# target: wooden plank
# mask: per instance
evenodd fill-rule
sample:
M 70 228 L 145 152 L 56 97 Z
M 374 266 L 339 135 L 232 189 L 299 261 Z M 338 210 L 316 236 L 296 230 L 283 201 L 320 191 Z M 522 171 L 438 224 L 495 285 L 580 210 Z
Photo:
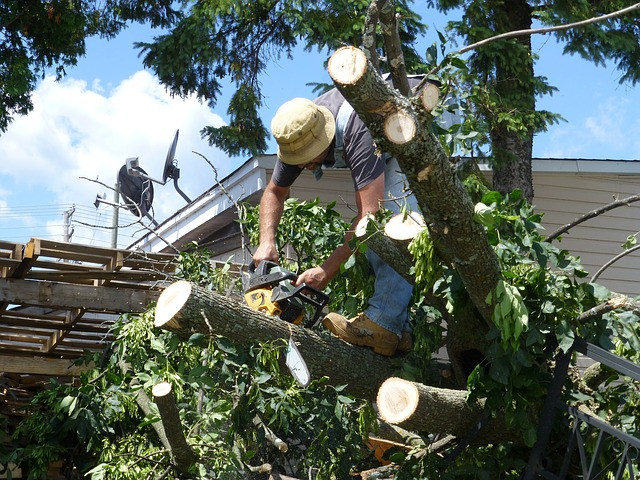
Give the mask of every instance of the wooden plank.
M 43 352 L 50 352 L 54 350 L 59 343 L 63 341 L 67 333 L 77 322 L 85 312 L 85 310 L 79 308 L 68 311 L 65 318 L 64 327 L 68 328 L 62 328 L 57 330 L 52 333 L 46 343 L 42 347 Z
M 19 318 L 10 316 L 4 315 L 0 316 L 0 322 L 6 326 L 24 328 L 46 329 L 50 331 L 58 329 L 69 331 L 73 329 L 82 332 L 92 333 L 104 335 L 109 331 L 110 325 L 105 325 L 82 323 L 78 323 L 72 326 L 65 326 L 63 322 L 53 320 L 49 321 L 45 319 Z
M 62 309 L 67 310 L 77 308 L 85 308 L 90 311 L 97 312 L 123 313 L 144 311 L 149 303 L 156 300 L 158 296 L 158 292 L 136 289 L 127 289 L 66 284 L 53 282 L 43 282 L 30 280 L 8 279 L 0 279 L 0 301 L 12 304 L 38 306 Z
M 11 278 L 22 278 L 27 275 L 30 270 L 40 254 L 40 242 L 37 240 L 32 240 L 25 245 L 24 253 L 22 259 L 21 264 L 14 269 L 11 273 Z
M 125 260 L 132 258 L 143 259 L 155 261 L 170 261 L 176 258 L 176 254 L 138 252 L 129 250 L 98 247 L 81 244 L 61 242 L 44 239 L 39 239 L 43 251 L 42 255 L 55 256 L 59 258 L 63 255 L 75 254 L 77 259 L 81 260 L 84 257 L 96 260 L 100 258 L 103 261 L 96 261 L 96 263 L 105 263 L 118 253 L 123 253 Z
M 10 250 L 12 251 L 18 246 L 22 247 L 25 244 L 15 242 L 0 240 L 0 249 L 5 250 Z
M 76 376 L 92 367 L 89 366 L 81 366 L 73 365 L 73 361 L 62 359 L 55 359 L 43 357 L 15 356 L 16 355 L 0 355 L 0 371 L 4 372 L 53 376 Z
M 117 280 L 124 281 L 135 281 L 137 282 L 163 280 L 171 280 L 171 277 L 163 273 L 157 272 L 138 271 L 130 270 L 115 272 L 100 270 L 94 270 L 82 272 L 73 271 L 73 272 L 58 270 L 54 271 L 31 271 L 27 278 L 40 280 L 61 281 L 71 282 L 80 281 L 88 281 L 92 283 L 98 280 L 107 281 Z

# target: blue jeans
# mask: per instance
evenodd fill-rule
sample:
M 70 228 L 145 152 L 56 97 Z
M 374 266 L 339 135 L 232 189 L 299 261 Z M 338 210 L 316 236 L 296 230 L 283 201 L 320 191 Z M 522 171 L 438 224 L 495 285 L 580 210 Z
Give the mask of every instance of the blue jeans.
M 373 322 L 386 329 L 395 333 L 400 336 L 406 326 L 408 317 L 407 308 L 412 296 L 413 286 L 392 268 L 388 265 L 371 249 L 367 249 L 366 255 L 375 273 L 374 295 L 368 301 L 369 305 L 364 312 Z
M 406 327 L 408 316 L 407 309 L 412 296 L 413 286 L 409 283 L 398 273 L 388 265 L 372 250 L 368 249 L 365 254 L 375 273 L 374 295 L 369 299 L 369 305 L 364 313 L 375 323 L 390 331 L 394 332 L 400 336 Z M 400 171 L 396 158 L 391 158 L 387 163 L 385 174 L 385 194 L 394 198 L 404 197 L 399 203 L 406 202 L 408 210 L 419 211 L 414 195 L 406 196 L 402 189 L 407 186 L 405 176 Z M 395 201 L 387 201 L 384 207 L 396 213 L 400 213 L 400 208 Z

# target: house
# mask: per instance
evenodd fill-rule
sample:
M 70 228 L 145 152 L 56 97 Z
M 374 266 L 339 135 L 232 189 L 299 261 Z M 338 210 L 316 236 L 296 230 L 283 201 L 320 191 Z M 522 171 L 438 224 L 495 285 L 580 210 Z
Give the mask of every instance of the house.
M 237 263 L 247 262 L 248 253 L 242 246 L 241 233 L 237 219 L 236 202 L 240 201 L 257 204 L 269 179 L 276 159 L 275 154 L 252 157 L 235 171 L 163 222 L 157 228 L 158 236 L 149 233 L 128 247 L 153 252 L 170 252 L 167 241 L 180 249 L 192 241 L 210 249 L 216 260 L 225 261 L 230 257 Z M 640 193 L 640 160 L 629 161 L 581 159 L 533 159 L 533 173 L 536 210 L 544 213 L 543 226 L 547 235 L 587 213 L 618 199 L 623 199 Z M 558 244 L 580 258 L 586 269 L 593 275 L 604 265 L 623 251 L 621 246 L 627 238 L 640 230 L 640 201 L 609 211 L 571 229 Z M 337 200 L 336 209 L 348 220 L 354 216 L 355 202 L 353 185 L 348 171 L 328 170 L 320 182 L 316 182 L 311 173 L 304 171 L 291 188 L 291 196 L 303 200 L 311 200 L 317 197 L 324 203 Z M 640 295 L 640 253 L 635 252 L 622 258 L 603 271 L 597 281 L 614 291 L 633 296 Z M 491 170 L 484 165 L 483 171 L 491 178 Z

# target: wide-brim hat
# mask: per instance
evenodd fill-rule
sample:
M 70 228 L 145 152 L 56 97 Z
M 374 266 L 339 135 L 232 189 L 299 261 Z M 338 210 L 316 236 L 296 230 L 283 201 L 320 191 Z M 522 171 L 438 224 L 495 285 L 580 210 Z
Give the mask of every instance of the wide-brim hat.
M 310 100 L 303 98 L 295 98 L 280 106 L 271 122 L 271 131 L 278 144 L 278 156 L 283 163 L 297 165 L 308 163 L 318 156 L 329 147 L 334 137 L 336 128 L 334 117 L 326 107 L 317 105 Z

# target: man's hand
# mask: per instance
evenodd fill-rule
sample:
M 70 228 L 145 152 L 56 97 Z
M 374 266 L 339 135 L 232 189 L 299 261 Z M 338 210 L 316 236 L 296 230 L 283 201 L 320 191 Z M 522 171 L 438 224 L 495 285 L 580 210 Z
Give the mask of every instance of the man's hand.
M 253 255 L 253 261 L 256 266 L 263 260 L 268 260 L 277 263 L 279 258 L 277 250 L 274 244 L 264 242 L 259 245 L 257 249 Z
M 323 268 L 319 267 L 315 267 L 305 271 L 299 275 L 294 285 L 298 286 L 304 283 L 319 290 L 323 290 L 326 286 L 330 280 L 330 279 L 327 273 Z

